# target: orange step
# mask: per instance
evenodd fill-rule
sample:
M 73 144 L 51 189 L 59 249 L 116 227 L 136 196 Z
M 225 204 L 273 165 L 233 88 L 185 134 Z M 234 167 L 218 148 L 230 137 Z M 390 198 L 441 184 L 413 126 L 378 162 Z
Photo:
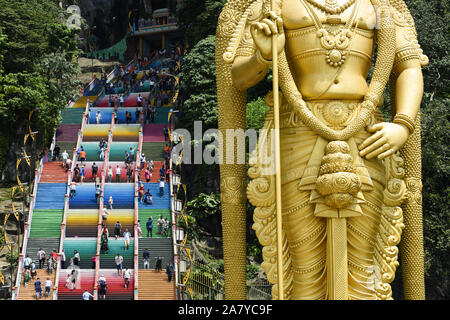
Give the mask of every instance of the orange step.
M 171 282 L 168 282 L 168 278 L 165 271 L 157 272 L 151 269 L 144 270 L 142 269 L 138 271 L 139 282 L 138 287 L 138 296 L 139 300 L 176 300 L 176 296 L 175 281 L 173 278 Z
M 151 178 L 150 183 L 155 183 L 159 182 L 160 178 L 160 169 L 164 164 L 164 162 L 162 161 L 155 161 L 154 160 L 153 165 L 154 163 L 153 174 Z M 148 164 L 149 163 L 146 163 L 144 168 L 140 173 L 140 177 L 143 182 L 146 182 L 145 177 L 145 168 L 147 168 Z
M 19 295 L 18 300 L 36 300 L 35 292 L 35 288 L 34 284 L 36 279 L 40 277 L 42 292 L 43 296 L 39 300 L 53 300 L 52 294 L 53 292 L 53 288 L 50 293 L 49 297 L 45 297 L 45 279 L 50 278 L 53 283 L 53 287 L 55 287 L 56 270 L 53 270 L 53 273 L 49 275 L 45 269 L 37 269 L 37 275 L 35 279 L 30 278 L 27 286 L 24 285 L 23 280 L 23 276 L 21 277 L 22 281 L 19 291 Z
M 52 162 L 48 162 L 44 164 L 44 168 L 42 173 L 40 182 L 43 183 L 63 183 L 68 181 L 68 175 L 64 168 L 62 166 L 62 162 L 60 161 L 56 161 Z

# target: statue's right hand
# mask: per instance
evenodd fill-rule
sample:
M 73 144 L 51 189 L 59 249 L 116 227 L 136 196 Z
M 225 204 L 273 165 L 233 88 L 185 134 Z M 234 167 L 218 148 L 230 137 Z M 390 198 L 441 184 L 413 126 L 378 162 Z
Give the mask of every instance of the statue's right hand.
M 282 53 L 285 43 L 285 37 L 282 18 L 277 16 L 273 11 L 270 11 L 269 16 L 265 18 L 258 22 L 254 22 L 251 26 L 250 31 L 253 39 L 256 46 L 260 52 L 262 57 L 267 60 L 272 60 L 272 39 L 273 35 L 277 35 L 278 45 L 278 54 Z

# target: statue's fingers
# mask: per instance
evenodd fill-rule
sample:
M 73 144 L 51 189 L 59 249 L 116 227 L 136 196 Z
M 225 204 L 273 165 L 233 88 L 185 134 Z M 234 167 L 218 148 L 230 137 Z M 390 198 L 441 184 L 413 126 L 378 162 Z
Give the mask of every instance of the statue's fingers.
M 378 123 L 376 124 L 367 126 L 367 131 L 372 133 L 380 130 L 383 128 L 383 124 L 382 123 Z
M 275 20 L 279 17 L 278 16 L 275 12 L 271 10 L 271 12 L 270 10 L 267 16 L 274 20 Z
M 283 22 L 282 18 L 279 17 L 276 21 L 277 22 L 278 32 L 279 34 L 283 34 L 284 33 L 284 29 Z
M 389 150 L 390 146 L 389 144 L 383 144 L 382 146 L 373 151 L 366 155 L 366 159 L 371 159 L 379 155 L 380 154 Z M 380 140 L 382 140 L 381 138 Z
M 265 23 L 260 23 L 260 25 L 261 25 L 266 36 L 271 36 L 271 32 L 269 26 Z
M 379 132 L 376 133 L 372 135 L 360 144 L 358 147 L 359 150 L 362 150 L 369 146 L 376 141 L 382 137 L 382 134 Z
M 392 155 L 396 152 L 395 151 L 394 149 L 390 149 L 378 155 L 377 158 L 379 160 L 383 160 L 383 159 Z
M 360 153 L 361 156 L 364 156 L 370 153 L 376 149 L 380 147 L 387 142 L 387 139 L 384 137 L 382 137 L 369 145 L 369 146 L 363 149 Z
M 278 32 L 276 24 L 272 21 L 266 18 L 267 19 L 263 19 L 262 22 L 269 26 L 270 30 L 271 30 L 272 34 L 277 34 Z

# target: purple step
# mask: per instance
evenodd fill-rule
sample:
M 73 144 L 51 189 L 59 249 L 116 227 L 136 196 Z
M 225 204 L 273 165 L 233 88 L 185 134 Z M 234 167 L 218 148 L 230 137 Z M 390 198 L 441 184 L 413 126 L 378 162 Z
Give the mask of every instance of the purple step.
M 58 127 L 56 131 L 56 140 L 59 142 L 73 142 L 77 141 L 78 130 L 82 127 L 81 126 L 80 124 L 63 124 Z
M 144 126 L 143 135 L 143 141 L 146 142 L 162 142 L 166 141 L 165 138 L 163 128 L 168 126 L 164 124 L 147 124 Z

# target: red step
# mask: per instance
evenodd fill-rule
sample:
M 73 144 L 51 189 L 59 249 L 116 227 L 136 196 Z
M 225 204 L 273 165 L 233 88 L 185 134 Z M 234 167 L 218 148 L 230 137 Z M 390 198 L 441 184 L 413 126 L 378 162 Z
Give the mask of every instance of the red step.
M 155 183 L 159 182 L 160 178 L 160 169 L 164 164 L 164 162 L 162 161 L 155 161 L 154 160 L 153 165 L 154 163 L 153 174 L 150 181 L 151 183 Z M 141 169 L 140 177 L 143 182 L 146 182 L 145 177 L 145 168 L 147 168 L 148 164 L 146 163 L 142 171 Z
M 64 168 L 62 166 L 62 162 L 60 161 L 56 161 L 52 162 L 45 162 L 44 166 L 40 181 L 42 183 L 63 183 L 68 181 L 68 175 Z

